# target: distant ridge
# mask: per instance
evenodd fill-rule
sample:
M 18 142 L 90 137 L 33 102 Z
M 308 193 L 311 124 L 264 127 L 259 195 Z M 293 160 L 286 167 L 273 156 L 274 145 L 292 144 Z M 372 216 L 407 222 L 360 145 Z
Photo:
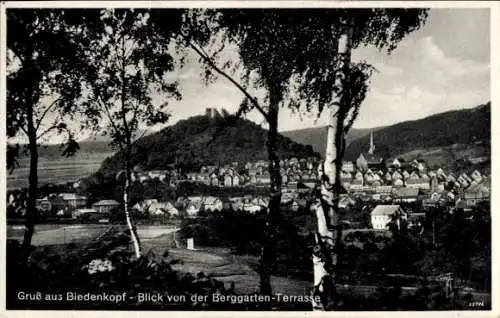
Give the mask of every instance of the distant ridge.
M 429 116 L 419 120 L 407 121 L 378 129 L 374 134 L 374 139 L 377 153 L 385 157 L 392 157 L 412 151 L 416 149 L 423 149 L 437 147 L 446 147 L 454 144 L 469 145 L 481 143 L 489 146 L 491 135 L 491 103 L 489 102 L 474 108 L 450 111 Z M 369 136 L 365 135 L 352 141 L 345 151 L 345 158 L 349 160 L 354 160 L 362 152 L 366 151 L 369 143 Z
M 287 137 L 298 143 L 306 145 L 311 145 L 315 151 L 320 153 L 322 157 L 325 155 L 326 150 L 327 130 L 326 125 L 321 127 L 307 128 L 303 129 L 283 132 L 282 131 L 282 135 Z M 376 128 L 360 129 L 351 129 L 346 138 L 346 144 L 349 145 L 353 141 L 364 136 L 367 136 L 372 130 L 376 131 L 381 128 L 377 127 Z

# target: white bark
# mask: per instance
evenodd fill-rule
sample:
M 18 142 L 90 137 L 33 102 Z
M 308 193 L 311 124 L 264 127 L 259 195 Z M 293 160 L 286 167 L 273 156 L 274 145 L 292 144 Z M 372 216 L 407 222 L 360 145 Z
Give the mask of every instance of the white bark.
M 129 210 L 128 191 L 129 191 L 129 182 L 128 178 L 126 178 L 125 183 L 124 196 L 123 194 L 124 206 L 125 216 L 128 228 L 131 234 L 131 237 L 133 244 L 135 255 L 138 258 L 142 257 L 141 256 L 141 251 L 138 238 L 137 237 L 133 227 L 131 218 Z
M 329 305 L 335 302 L 335 299 L 331 299 L 331 290 L 326 290 L 329 288 L 334 288 L 335 280 L 335 274 L 333 269 L 337 261 L 337 255 L 333 252 L 336 242 L 337 235 L 336 230 L 332 230 L 331 226 L 334 221 L 334 217 L 336 212 L 335 199 L 339 194 L 335 192 L 334 186 L 336 182 L 337 172 L 341 167 L 337 166 L 338 158 L 341 154 L 340 148 L 343 145 L 337 145 L 335 139 L 338 129 L 344 129 L 343 117 L 339 117 L 339 109 L 349 107 L 346 105 L 347 100 L 343 93 L 348 76 L 347 72 L 349 69 L 351 45 L 352 28 L 350 25 L 339 38 L 338 47 L 338 53 L 340 57 L 339 73 L 336 77 L 335 87 L 341 88 L 339 92 L 333 96 L 332 106 L 330 109 L 326 152 L 324 165 L 319 169 L 323 174 L 328 177 L 328 182 L 322 182 L 321 195 L 321 199 L 329 210 L 325 212 L 322 203 L 316 205 L 315 209 L 318 227 L 318 231 L 316 237 L 316 247 L 313 256 L 314 280 L 315 292 L 321 296 L 322 301 L 318 302 L 313 296 L 313 310 L 327 310 Z

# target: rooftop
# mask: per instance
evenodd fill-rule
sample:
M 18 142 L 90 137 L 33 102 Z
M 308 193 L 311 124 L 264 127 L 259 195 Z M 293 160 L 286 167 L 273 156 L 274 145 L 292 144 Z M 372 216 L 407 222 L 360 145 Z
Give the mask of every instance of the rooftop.
M 383 215 L 392 215 L 401 207 L 398 205 L 378 205 L 372 210 L 371 214 L 372 216 Z

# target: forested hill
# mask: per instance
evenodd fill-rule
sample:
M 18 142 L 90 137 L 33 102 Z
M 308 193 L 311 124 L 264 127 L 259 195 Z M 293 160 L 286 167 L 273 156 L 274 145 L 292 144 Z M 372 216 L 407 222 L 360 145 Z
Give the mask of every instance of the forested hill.
M 444 147 L 456 144 L 463 145 L 473 145 L 478 144 L 489 145 L 491 134 L 491 102 L 471 109 L 465 109 L 437 114 L 419 120 L 403 122 L 377 130 L 374 134 L 374 140 L 377 153 L 385 157 L 391 157 L 400 155 L 418 149 L 428 149 L 436 147 Z M 353 160 L 358 157 L 361 152 L 366 152 L 369 144 L 369 134 L 351 142 L 347 148 L 345 154 L 345 158 L 349 160 Z
M 267 139 L 267 131 L 251 121 L 240 119 L 227 126 L 221 130 L 220 128 L 226 119 L 221 117 L 211 118 L 207 116 L 196 116 L 179 122 L 158 132 L 139 139 L 134 147 L 132 163 L 134 166 L 139 165 L 145 170 L 166 169 L 174 164 L 186 170 L 196 170 L 202 165 L 221 165 L 236 162 L 242 163 L 268 158 L 266 143 Z M 319 157 L 318 153 L 314 152 L 312 147 L 302 145 L 280 135 L 279 138 L 278 153 L 281 158 L 294 157 Z M 123 166 L 122 154 L 118 152 L 113 156 L 105 160 L 99 171 L 105 175 L 113 174 Z

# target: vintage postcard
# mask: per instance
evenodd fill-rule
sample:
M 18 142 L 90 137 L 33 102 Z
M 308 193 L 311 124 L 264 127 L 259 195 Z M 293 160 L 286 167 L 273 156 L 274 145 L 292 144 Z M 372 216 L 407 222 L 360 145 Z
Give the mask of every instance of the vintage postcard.
M 394 311 L 493 316 L 496 274 L 492 270 L 493 144 L 492 137 L 492 84 L 495 79 L 493 27 L 498 27 L 497 2 L 251 2 L 142 2 L 39 2 L 3 2 L 1 8 L 1 80 L 3 178 L 1 223 L 3 308 L 5 315 L 89 312 L 110 315 L 112 311 L 145 312 L 276 312 L 352 314 L 384 316 Z

